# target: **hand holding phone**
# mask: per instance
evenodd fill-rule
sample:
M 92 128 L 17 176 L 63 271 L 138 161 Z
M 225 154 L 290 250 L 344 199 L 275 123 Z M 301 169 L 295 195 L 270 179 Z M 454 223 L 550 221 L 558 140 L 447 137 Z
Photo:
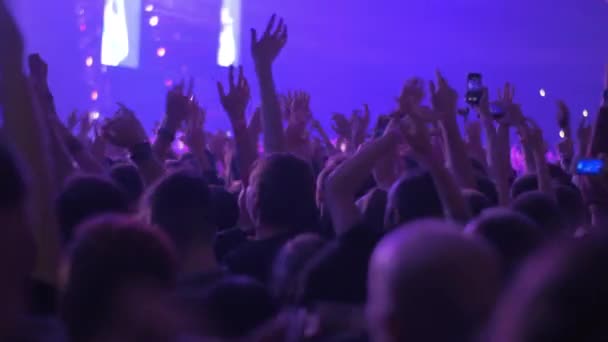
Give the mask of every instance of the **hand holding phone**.
M 480 102 L 483 95 L 483 89 L 482 78 L 481 74 L 477 73 L 471 73 L 468 75 L 467 82 L 466 103 L 472 106 L 478 106 Z

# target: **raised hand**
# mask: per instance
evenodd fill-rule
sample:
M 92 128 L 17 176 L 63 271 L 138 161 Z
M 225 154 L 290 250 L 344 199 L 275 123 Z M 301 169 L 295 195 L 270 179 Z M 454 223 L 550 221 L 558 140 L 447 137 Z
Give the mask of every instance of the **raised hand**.
M 46 86 L 48 78 L 48 67 L 47 63 L 43 60 L 39 54 L 32 54 L 28 56 L 28 63 L 31 77 L 37 86 Z
M 242 66 L 239 67 L 239 74 L 236 84 L 234 77 L 234 68 L 232 65 L 229 69 L 229 76 L 228 78 L 229 90 L 227 94 L 221 81 L 217 83 L 218 91 L 221 103 L 228 115 L 233 125 L 242 125 L 246 126 L 245 115 L 245 111 L 250 99 L 250 89 L 247 80 L 244 76 Z
M 121 104 L 119 104 L 120 108 L 116 113 L 114 117 L 105 122 L 102 128 L 102 133 L 105 139 L 112 144 L 118 147 L 130 149 L 136 145 L 148 141 L 148 139 L 145 130 L 133 111 Z
M 161 127 L 167 129 L 174 134 L 187 118 L 189 113 L 190 99 L 188 95 L 184 93 L 184 83 L 182 82 L 168 91 L 166 98 L 166 112 L 164 121 Z
M 334 113 L 332 116 L 332 128 L 334 131 L 340 138 L 350 140 L 351 130 L 351 122 L 346 118 L 344 114 Z
M 260 135 L 262 132 L 262 121 L 261 108 L 257 107 L 249 121 L 248 128 L 248 132 L 250 136 L 256 144 L 256 146 Z
M 196 102 L 197 101 L 193 101 L 193 107 L 196 107 L 196 110 L 192 110 L 188 119 L 186 127 L 183 138 L 183 142 L 189 147 L 189 149 L 198 155 L 199 154 L 204 153 L 205 145 L 205 134 L 204 129 L 205 113 L 204 109 L 200 108 Z
M 364 109 L 362 113 L 360 110 L 355 110 L 352 115 L 351 119 L 352 139 L 354 143 L 358 146 L 365 140 L 369 126 L 370 122 L 370 112 L 368 104 L 364 104 Z
M 424 82 L 421 78 L 413 78 L 406 81 L 403 87 L 399 99 L 399 108 L 401 112 L 409 114 L 415 110 L 415 108 L 420 106 L 422 101 L 425 97 Z
M 275 28 L 276 15 L 272 15 L 272 16 L 268 23 L 265 31 L 261 38 L 258 40 L 256 29 L 252 28 L 251 31 L 251 48 L 252 54 L 256 67 L 270 67 L 280 52 L 286 44 L 288 35 L 286 26 L 281 18 Z
M 431 96 L 431 100 L 434 110 L 442 115 L 444 118 L 449 117 L 455 117 L 457 110 L 457 105 L 458 97 L 457 93 L 448 83 L 440 72 L 436 70 L 436 75 L 437 83 L 431 81 L 429 84 L 429 88 Z

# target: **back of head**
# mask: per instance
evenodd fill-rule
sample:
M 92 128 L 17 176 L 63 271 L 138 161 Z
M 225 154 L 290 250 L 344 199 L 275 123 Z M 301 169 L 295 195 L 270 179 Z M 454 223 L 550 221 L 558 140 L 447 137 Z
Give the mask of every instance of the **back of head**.
M 490 245 L 497 251 L 501 260 L 502 267 L 505 278 L 509 278 L 520 266 L 526 258 L 538 249 L 544 241 L 544 235 L 536 224 L 529 218 L 523 215 L 508 209 L 500 208 L 493 208 L 485 211 L 476 219 L 469 224 L 466 229 L 467 233 L 482 237 Z
M 311 167 L 304 161 L 290 154 L 275 153 L 258 160 L 250 175 L 249 198 L 252 203 L 248 204 L 252 218 L 256 224 L 279 229 L 302 230 L 314 228 L 318 225 L 318 212 L 315 202 L 315 182 Z
M 130 207 L 125 193 L 114 183 L 110 180 L 96 176 L 88 175 L 81 175 L 72 178 L 66 183 L 58 197 L 56 202 L 57 214 L 64 244 L 69 243 L 75 234 L 75 228 L 85 221 L 99 215 L 113 213 L 125 213 L 129 212 Z
M 462 192 L 465 200 L 473 217 L 478 216 L 484 210 L 491 207 L 492 205 L 489 199 L 482 193 L 476 190 L 468 189 L 464 189 Z
M 193 244 L 202 243 L 211 244 L 216 231 L 212 215 L 211 195 L 208 185 L 201 176 L 186 170 L 172 173 L 159 181 L 150 191 L 147 202 L 149 209 L 150 221 L 164 231 L 174 243 L 180 252 L 184 252 Z
M 284 303 L 289 303 L 294 302 L 297 288 L 297 282 L 306 263 L 318 253 L 326 244 L 326 240 L 315 234 L 307 233 L 298 236 L 288 241 L 281 249 L 275 259 L 272 272 L 272 290 L 275 297 Z
M 524 193 L 532 191 L 538 190 L 538 180 L 536 174 L 526 174 L 519 177 L 515 179 L 515 180 L 511 186 L 510 192 L 511 199 L 515 199 Z
M 513 210 L 526 216 L 534 221 L 546 237 L 553 237 L 566 230 L 561 218 L 561 214 L 556 201 L 547 195 L 539 191 L 530 191 L 520 195 L 512 202 L 511 207 Z
M 69 334 L 73 341 L 85 341 L 101 335 L 110 334 L 115 330 L 120 331 L 126 327 L 122 324 L 131 324 L 133 329 L 149 329 L 151 333 L 156 327 L 148 319 L 156 318 L 154 308 L 161 293 L 167 293 L 174 288 L 176 280 L 176 263 L 171 245 L 161 232 L 153 229 L 131 218 L 120 216 L 103 216 L 87 222 L 79 228 L 72 248 L 70 271 L 62 305 L 62 312 Z
M 240 211 L 238 203 L 238 199 L 236 195 L 219 186 L 213 186 L 210 188 L 211 192 L 211 202 L 214 221 L 217 225 L 217 229 L 220 231 L 235 227 L 238 222 Z
M 277 310 L 274 300 L 266 287 L 252 279 L 241 276 L 229 276 L 217 281 L 207 288 L 191 292 L 179 293 L 180 300 L 186 312 L 193 320 L 191 329 L 195 329 L 195 334 L 206 337 L 235 338 L 247 335 L 255 329 L 273 317 Z
M 368 280 L 368 298 L 367 311 L 373 341 L 469 341 L 474 338 L 487 318 L 493 306 L 498 291 L 499 275 L 497 263 L 493 251 L 483 242 L 461 234 L 459 227 L 438 220 L 425 220 L 406 225 L 387 235 L 376 248 L 371 259 Z
M 608 237 L 604 232 L 596 236 L 592 236 L 581 239 L 565 239 L 547 248 L 530 260 L 519 274 L 513 285 L 500 301 L 490 331 L 490 341 L 501 342 L 513 341 L 532 342 L 603 341 L 608 335 L 608 327 L 605 323 L 608 318 L 605 309 L 608 305 L 608 248 Z
M 385 217 L 385 228 L 389 229 L 403 223 L 410 222 L 417 219 L 430 218 L 440 218 L 444 216 L 443 208 L 433 179 L 429 172 L 417 172 L 403 177 L 393 185 L 389 193 Z
M 584 202 L 581 191 L 574 185 L 559 184 L 555 188 L 555 192 L 558 206 L 563 220 L 563 224 L 569 231 L 573 232 L 587 223 L 588 219 L 587 209 Z
M 125 193 L 129 202 L 133 206 L 137 205 L 144 190 L 144 183 L 138 169 L 135 165 L 125 163 L 112 166 L 110 172 L 110 176 L 114 181 Z

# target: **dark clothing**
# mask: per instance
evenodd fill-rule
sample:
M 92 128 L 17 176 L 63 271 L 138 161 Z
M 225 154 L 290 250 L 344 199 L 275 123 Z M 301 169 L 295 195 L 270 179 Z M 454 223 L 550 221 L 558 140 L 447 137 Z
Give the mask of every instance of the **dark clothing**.
M 286 233 L 271 238 L 260 240 L 251 240 L 245 243 L 238 248 L 227 255 L 224 260 L 224 263 L 231 272 L 237 274 L 246 275 L 258 280 L 264 284 L 268 283 L 275 257 L 284 244 L 290 239 L 296 235 L 292 233 Z
M 248 236 L 241 228 L 237 227 L 222 231 L 217 233 L 214 244 L 214 250 L 217 260 L 223 260 L 226 256 L 239 247 L 248 241 Z

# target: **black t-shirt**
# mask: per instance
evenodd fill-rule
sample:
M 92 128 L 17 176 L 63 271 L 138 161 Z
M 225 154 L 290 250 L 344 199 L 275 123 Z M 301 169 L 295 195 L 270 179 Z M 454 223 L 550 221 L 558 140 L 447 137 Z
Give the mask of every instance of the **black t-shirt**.
M 248 237 L 246 233 L 239 227 L 228 229 L 217 233 L 214 244 L 214 250 L 217 260 L 223 260 L 228 254 L 236 249 L 248 241 Z
M 208 287 L 217 281 L 225 277 L 229 274 L 227 270 L 223 268 L 218 268 L 217 270 L 205 272 L 201 272 L 190 274 L 183 276 L 179 279 L 178 286 L 178 290 L 199 290 L 204 289 Z
M 231 272 L 236 274 L 247 275 L 265 284 L 269 281 L 273 263 L 276 255 L 285 243 L 295 235 L 292 233 L 285 233 L 271 238 L 260 240 L 252 240 L 248 241 L 227 255 L 224 259 L 224 263 Z

